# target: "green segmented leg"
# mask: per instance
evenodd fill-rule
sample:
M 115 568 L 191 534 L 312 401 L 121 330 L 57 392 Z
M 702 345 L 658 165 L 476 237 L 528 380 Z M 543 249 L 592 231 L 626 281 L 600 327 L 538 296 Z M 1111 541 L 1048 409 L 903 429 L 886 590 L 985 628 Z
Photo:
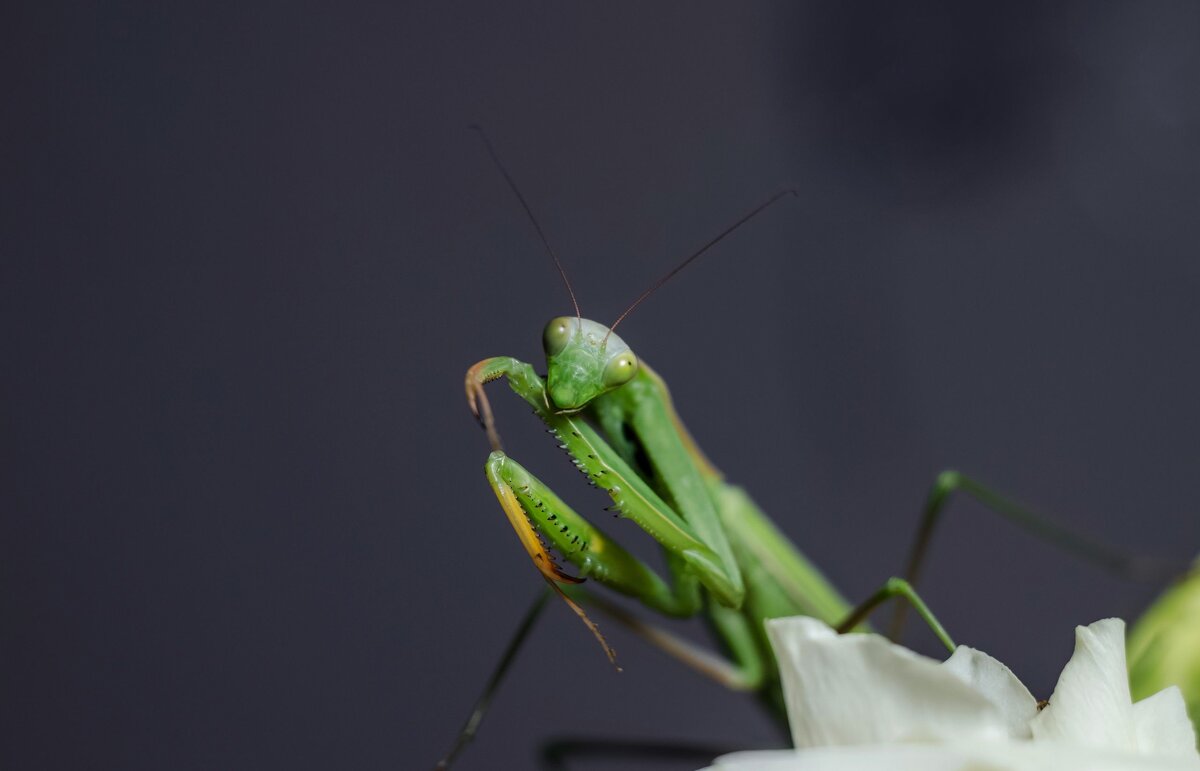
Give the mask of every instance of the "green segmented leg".
M 720 603 L 732 607 L 740 606 L 744 592 L 740 572 L 717 525 L 707 535 L 721 547 L 717 550 L 694 529 L 697 523 L 686 521 L 587 423 L 572 414 L 551 410 L 543 381 L 528 364 L 509 357 L 497 357 L 479 362 L 467 372 L 466 387 L 469 404 L 495 446 L 500 442 L 483 388 L 485 383 L 505 375 L 512 389 L 530 405 L 572 458 L 574 463 L 597 486 L 608 492 L 618 510 L 645 531 L 687 567 Z
M 1107 546 L 1055 523 L 1045 516 L 1032 511 L 970 477 L 954 470 L 945 470 L 938 475 L 927 496 L 921 519 L 910 550 L 904 577 L 911 586 L 917 585 L 934 532 L 943 519 L 949 501 L 955 492 L 962 492 L 980 503 L 986 510 L 998 515 L 1045 542 L 1095 565 L 1104 570 L 1131 580 L 1161 581 L 1179 574 L 1181 568 L 1173 563 L 1133 554 Z M 902 632 L 908 607 L 898 603 L 893 614 L 888 634 L 891 639 L 897 640 Z
M 544 608 L 550 596 L 549 590 L 542 590 L 526 613 L 506 647 L 498 663 L 494 669 L 450 750 L 435 766 L 435 771 L 442 771 L 449 768 L 459 753 L 473 740 L 497 690 L 508 670 Z
M 927 624 L 942 644 L 953 654 L 956 646 L 943 627 L 908 581 L 893 576 L 885 582 L 883 586 L 858 606 L 839 624 L 835 628 L 840 633 L 846 633 L 856 628 L 873 612 L 886 601 L 895 598 L 904 599 Z
M 701 606 L 698 586 L 684 571 L 673 586 L 561 500 L 551 489 L 503 452 L 495 450 L 488 458 L 486 469 L 489 481 L 503 504 L 506 498 L 517 503 L 521 512 L 536 531 L 569 562 L 578 568 L 581 577 L 594 579 L 667 615 L 690 616 L 698 612 Z
M 534 519 L 523 500 L 527 500 L 532 492 L 527 480 L 527 473 L 514 462 L 510 463 L 519 475 L 514 479 L 506 479 L 505 468 L 506 457 L 502 451 L 495 450 L 485 468 L 490 483 L 497 498 L 523 546 L 550 588 L 559 595 L 592 633 L 611 662 L 616 666 L 616 655 L 597 626 L 577 603 L 568 596 L 558 584 L 579 584 L 584 580 L 567 574 L 561 570 L 533 527 Z M 575 535 L 574 543 L 579 544 L 579 536 Z M 535 508 L 545 508 L 540 502 Z M 562 532 L 568 532 L 564 526 Z

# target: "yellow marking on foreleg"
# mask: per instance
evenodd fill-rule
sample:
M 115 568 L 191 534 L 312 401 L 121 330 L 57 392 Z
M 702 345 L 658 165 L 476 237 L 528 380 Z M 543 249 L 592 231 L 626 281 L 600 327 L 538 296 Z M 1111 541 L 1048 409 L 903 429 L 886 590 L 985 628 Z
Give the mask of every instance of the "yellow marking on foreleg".
M 511 525 L 516 532 L 520 542 L 541 574 L 552 583 L 559 581 L 566 583 L 582 583 L 583 579 L 572 576 L 562 571 L 533 528 L 526 513 L 515 496 L 511 487 L 498 478 L 493 489 Z

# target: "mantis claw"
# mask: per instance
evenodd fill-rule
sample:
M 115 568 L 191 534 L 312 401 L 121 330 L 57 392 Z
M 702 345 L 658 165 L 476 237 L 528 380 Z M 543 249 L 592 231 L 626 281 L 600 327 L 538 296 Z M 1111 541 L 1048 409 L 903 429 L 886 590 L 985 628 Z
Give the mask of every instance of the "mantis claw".
M 487 434 L 492 450 L 501 450 L 503 446 L 500 436 L 495 427 L 495 423 L 490 404 L 484 389 L 485 384 L 502 376 L 502 371 L 493 372 L 487 371 L 488 365 L 492 363 L 494 359 L 485 359 L 470 367 L 466 374 L 465 383 L 466 396 L 470 410 Z
M 546 579 L 551 587 L 579 618 L 592 633 L 611 663 L 618 673 L 623 671 L 616 661 L 616 652 L 608 643 L 596 623 L 591 620 L 581 606 L 569 596 L 553 581 Z

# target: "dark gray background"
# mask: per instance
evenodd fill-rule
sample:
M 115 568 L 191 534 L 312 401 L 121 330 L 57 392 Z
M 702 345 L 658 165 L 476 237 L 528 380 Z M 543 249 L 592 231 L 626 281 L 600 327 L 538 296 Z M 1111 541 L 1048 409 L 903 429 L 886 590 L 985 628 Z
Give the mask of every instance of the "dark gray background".
M 540 584 L 482 479 L 487 444 L 463 405 L 462 372 L 488 354 L 538 358 L 541 324 L 570 305 L 531 229 L 466 124 L 485 122 L 567 264 L 587 316 L 608 322 L 656 276 L 774 189 L 800 191 L 681 275 L 622 325 L 622 335 L 667 378 L 697 438 L 851 597 L 862 596 L 899 568 L 926 488 L 939 469 L 956 465 L 1107 541 L 1186 560 L 1200 543 L 1196 506 L 1200 200 L 1200 8 L 1195 4 L 931 4 L 510 6 L 394 3 L 7 5 L 1 13 L 0 337 L 0 764 L 7 768 L 427 768 L 447 746 L 515 621 Z M 580 623 L 553 606 L 461 768 L 526 768 L 542 739 L 566 734 L 700 739 L 760 747 L 781 741 L 749 698 L 725 693 L 613 629 L 625 672 L 615 676 Z M 1115 581 L 961 504 L 936 547 L 926 594 L 956 637 L 1002 657 L 1044 697 L 1072 648 L 1071 626 L 1115 613 L 1132 619 L 1158 589 Z M 591 516 L 607 501 L 586 487 L 502 385 L 491 391 L 510 449 Z M 609 522 L 623 539 L 644 541 L 630 524 Z

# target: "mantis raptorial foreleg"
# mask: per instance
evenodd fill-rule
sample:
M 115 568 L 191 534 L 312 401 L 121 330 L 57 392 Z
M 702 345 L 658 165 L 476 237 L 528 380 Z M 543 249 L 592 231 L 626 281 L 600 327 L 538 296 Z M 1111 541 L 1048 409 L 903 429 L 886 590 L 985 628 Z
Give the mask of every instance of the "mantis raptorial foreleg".
M 683 570 L 672 585 L 562 501 L 552 490 L 503 452 L 493 451 L 486 464 L 488 480 L 507 510 L 514 508 L 555 549 L 578 568 L 581 578 L 592 578 L 667 615 L 693 616 L 701 607 L 698 582 Z M 566 576 L 556 567 L 551 571 L 541 570 L 549 578 L 576 583 L 580 580 Z M 540 570 L 540 555 L 532 555 Z
M 597 486 L 609 493 L 617 509 L 655 539 L 670 555 L 669 566 L 683 566 L 721 603 L 733 607 L 740 606 L 744 592 L 739 570 L 732 557 L 715 549 L 695 531 L 693 522 L 684 520 L 590 425 L 565 411 L 551 409 L 544 383 L 530 365 L 510 357 L 497 357 L 477 363 L 468 372 L 466 388 L 470 405 L 496 444 L 499 440 L 483 389 L 485 383 L 505 375 L 512 389 L 531 406 L 574 460 L 576 466 Z M 543 535 L 557 546 L 567 547 L 568 552 L 578 545 L 570 542 L 563 543 L 558 530 L 545 523 L 539 526 L 537 517 L 527 510 L 526 514 Z M 594 547 L 589 546 L 587 568 L 599 581 L 604 574 L 621 581 L 605 568 L 603 560 Z M 537 481 L 525 471 L 522 480 Z M 553 495 L 545 486 L 538 483 L 542 492 Z M 489 467 L 496 462 L 489 458 Z

